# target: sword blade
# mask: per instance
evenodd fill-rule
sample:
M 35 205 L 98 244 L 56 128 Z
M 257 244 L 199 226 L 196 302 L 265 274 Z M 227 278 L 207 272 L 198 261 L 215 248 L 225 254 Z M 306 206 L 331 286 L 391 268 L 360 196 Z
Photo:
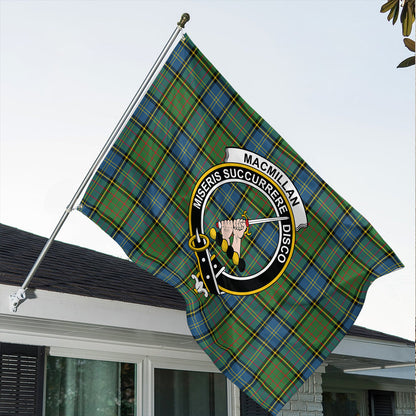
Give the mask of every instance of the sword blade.
M 290 217 L 272 217 L 268 218 L 262 218 L 250 220 L 247 221 L 249 226 L 250 225 L 251 225 L 263 223 L 274 222 L 285 220 L 289 218 Z

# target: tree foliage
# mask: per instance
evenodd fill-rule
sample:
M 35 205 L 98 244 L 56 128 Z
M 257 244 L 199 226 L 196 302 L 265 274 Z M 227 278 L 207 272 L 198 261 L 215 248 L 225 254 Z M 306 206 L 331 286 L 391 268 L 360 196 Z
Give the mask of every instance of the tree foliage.
M 388 13 L 387 20 L 392 22 L 393 26 L 395 24 L 400 16 L 400 20 L 402 27 L 403 40 L 405 45 L 410 51 L 415 52 L 415 42 L 407 36 L 411 34 L 415 18 L 415 0 L 390 0 L 383 4 L 380 10 L 381 13 Z M 415 64 L 415 57 L 414 55 L 401 62 L 398 66 L 398 68 L 408 67 Z

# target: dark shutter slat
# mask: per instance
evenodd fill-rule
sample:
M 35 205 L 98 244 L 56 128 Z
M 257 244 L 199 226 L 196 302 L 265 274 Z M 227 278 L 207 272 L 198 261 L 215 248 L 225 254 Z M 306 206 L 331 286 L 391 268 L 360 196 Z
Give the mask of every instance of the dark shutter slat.
M 372 390 L 374 391 L 369 391 L 369 396 L 370 412 L 371 416 L 395 416 L 394 405 L 394 393 L 387 391 L 376 391 Z
M 45 347 L 31 346 L 16 344 L 0 343 L 0 416 L 12 415 L 29 416 L 42 416 L 42 409 Z

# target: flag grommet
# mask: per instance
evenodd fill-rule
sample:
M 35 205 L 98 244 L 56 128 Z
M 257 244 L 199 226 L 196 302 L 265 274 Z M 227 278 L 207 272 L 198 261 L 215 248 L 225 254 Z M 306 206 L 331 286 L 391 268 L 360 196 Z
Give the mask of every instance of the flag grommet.
M 210 241 L 208 237 L 203 234 L 198 234 L 200 235 L 195 235 L 190 238 L 188 244 L 191 249 L 192 250 L 196 252 L 200 252 L 205 250 L 209 247 L 210 243 Z M 199 243 L 199 244 L 203 244 L 202 246 L 198 247 L 195 245 L 195 240 L 200 240 L 202 239 L 206 241 L 205 245 L 201 240 Z

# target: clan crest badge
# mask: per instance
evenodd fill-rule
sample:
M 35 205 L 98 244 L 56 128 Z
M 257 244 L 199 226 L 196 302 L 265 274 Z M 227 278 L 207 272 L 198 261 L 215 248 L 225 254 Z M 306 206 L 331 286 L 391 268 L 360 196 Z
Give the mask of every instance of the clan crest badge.
M 214 166 L 203 174 L 194 188 L 189 207 L 189 223 L 190 233 L 189 246 L 195 254 L 198 266 L 198 273 L 191 276 L 195 281 L 195 289 L 203 295 L 228 293 L 239 295 L 246 295 L 259 292 L 274 283 L 283 273 L 291 259 L 294 248 L 296 231 L 307 226 L 305 209 L 299 194 L 294 185 L 282 170 L 259 155 L 243 149 L 227 148 L 224 163 Z

